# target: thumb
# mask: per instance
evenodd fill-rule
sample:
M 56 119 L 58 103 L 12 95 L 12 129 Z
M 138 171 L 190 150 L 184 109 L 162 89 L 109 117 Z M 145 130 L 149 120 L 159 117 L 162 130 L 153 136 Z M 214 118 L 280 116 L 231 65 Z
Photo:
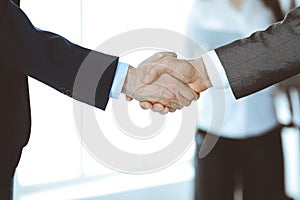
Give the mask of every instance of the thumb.
M 155 63 L 157 62 L 165 57 L 170 57 L 177 58 L 177 54 L 172 52 L 160 52 L 155 54 L 143 62 L 142 65 L 144 65 L 151 64 L 151 68 L 149 68 L 149 69 L 146 76 L 144 77 L 143 82 L 145 84 L 149 84 L 156 80 L 160 75 L 168 71 L 167 67 L 169 66 L 164 66 L 166 65 Z
M 145 84 L 149 84 L 153 82 L 163 74 L 167 72 L 167 70 L 168 70 L 166 66 L 159 64 L 155 64 L 157 65 L 152 66 L 148 71 L 146 76 L 144 77 L 143 82 Z
M 151 63 L 155 62 L 165 57 L 172 57 L 177 58 L 177 54 L 173 52 L 160 52 L 156 53 L 147 59 L 142 62 L 142 64 Z

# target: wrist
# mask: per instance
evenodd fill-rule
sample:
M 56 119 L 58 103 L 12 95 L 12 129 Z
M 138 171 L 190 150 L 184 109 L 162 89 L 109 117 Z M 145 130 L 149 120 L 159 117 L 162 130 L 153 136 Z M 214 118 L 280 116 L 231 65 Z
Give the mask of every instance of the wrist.
M 188 61 L 195 67 L 199 74 L 201 78 L 201 80 L 203 84 L 203 88 L 202 92 L 203 91 L 213 86 L 212 85 L 212 84 L 206 69 L 205 62 L 204 64 L 203 58 L 198 58 L 196 59 Z
M 124 82 L 121 93 L 122 93 L 129 96 L 130 90 L 131 87 L 129 86 L 131 85 L 130 80 L 133 78 L 131 78 L 133 70 L 134 70 L 134 67 L 130 66 L 129 65 L 125 81 Z

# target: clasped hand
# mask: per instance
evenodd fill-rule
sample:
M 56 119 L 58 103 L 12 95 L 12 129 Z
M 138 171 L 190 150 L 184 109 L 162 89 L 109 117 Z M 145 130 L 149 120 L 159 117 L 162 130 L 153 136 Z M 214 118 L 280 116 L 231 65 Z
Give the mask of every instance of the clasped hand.
M 207 73 L 202 58 L 191 60 L 178 59 L 176 53 L 164 52 L 157 53 L 140 64 L 137 68 L 129 67 L 124 85 L 123 86 L 122 93 L 126 94 L 127 100 L 131 101 L 133 99 L 140 101 L 140 106 L 144 109 L 152 109 L 152 111 L 164 114 L 175 111 L 191 104 L 191 102 L 199 98 L 199 93 L 212 86 Z

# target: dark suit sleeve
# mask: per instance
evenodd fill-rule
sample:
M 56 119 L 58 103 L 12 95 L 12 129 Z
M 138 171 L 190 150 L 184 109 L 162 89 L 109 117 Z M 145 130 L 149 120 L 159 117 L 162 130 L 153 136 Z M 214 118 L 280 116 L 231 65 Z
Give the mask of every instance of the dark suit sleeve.
M 235 96 L 238 98 L 251 94 L 290 77 L 299 73 L 300 71 L 300 6 L 290 12 L 283 21 L 273 25 L 264 31 L 257 32 L 246 38 L 221 47 L 216 49 L 216 52 L 224 68 Z
M 76 99 L 105 110 L 108 100 L 110 90 L 113 80 L 118 61 L 117 57 L 112 56 L 89 50 L 72 43 L 57 34 L 39 30 L 33 26 L 22 10 L 10 0 L 0 0 L 0 53 L 1 57 L 0 62 L 0 66 L 16 72 L 30 76 Z M 86 76 L 85 85 L 77 87 L 78 91 L 73 90 L 77 74 L 82 64 L 88 56 L 89 58 L 85 65 L 87 73 L 95 76 L 99 76 L 96 84 L 94 94 L 89 94 L 92 90 L 86 87 L 93 87 L 95 83 L 90 81 L 93 77 Z

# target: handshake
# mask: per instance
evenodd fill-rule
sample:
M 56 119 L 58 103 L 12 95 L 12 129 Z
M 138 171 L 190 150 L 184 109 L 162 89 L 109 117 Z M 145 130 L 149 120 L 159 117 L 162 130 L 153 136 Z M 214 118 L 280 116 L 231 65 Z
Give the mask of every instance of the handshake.
M 181 109 L 185 106 L 189 106 L 191 102 L 198 99 L 201 92 L 212 86 L 209 78 L 202 58 L 200 58 L 193 60 L 186 60 L 178 59 L 176 53 L 164 52 L 157 53 L 140 64 L 137 68 L 129 67 L 122 91 L 125 94 L 128 101 L 135 99 L 140 102 L 140 106 L 144 109 L 152 109 L 152 111 L 157 112 L 161 114 L 165 114 L 169 112 L 174 112 L 178 109 Z

